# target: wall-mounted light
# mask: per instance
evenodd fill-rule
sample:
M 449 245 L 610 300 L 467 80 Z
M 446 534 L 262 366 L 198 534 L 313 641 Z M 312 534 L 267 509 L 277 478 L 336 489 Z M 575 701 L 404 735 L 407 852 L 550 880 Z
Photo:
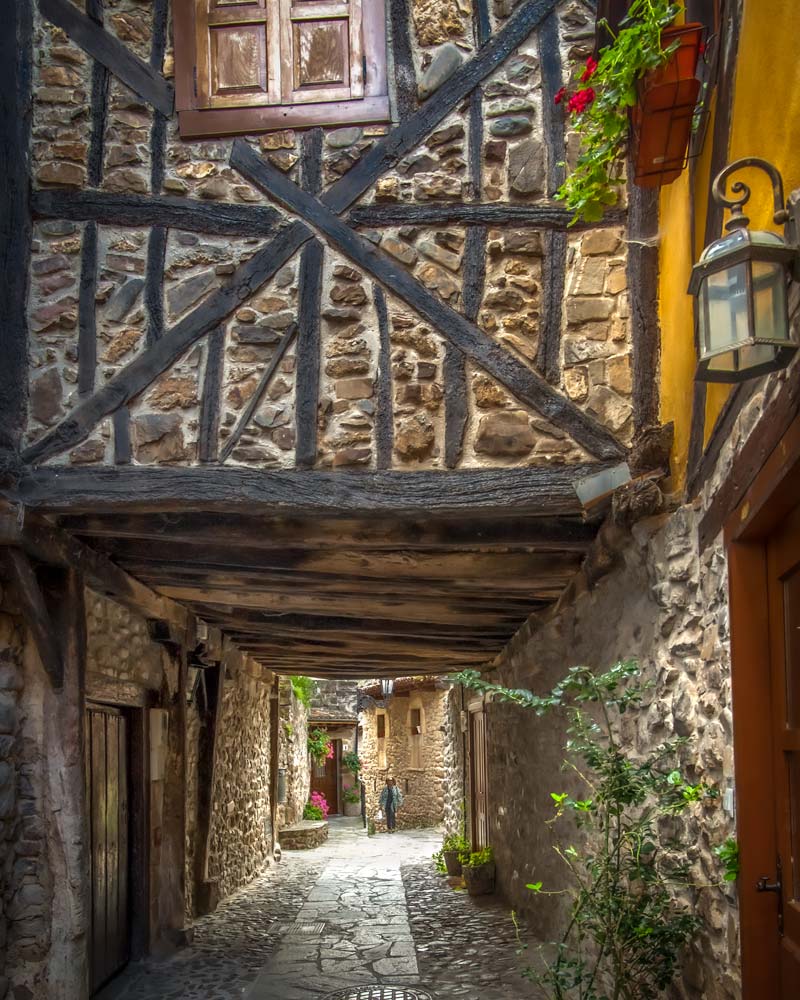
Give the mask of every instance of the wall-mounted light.
M 712 188 L 713 200 L 732 211 L 726 234 L 706 247 L 694 268 L 688 290 L 697 300 L 699 362 L 695 378 L 702 381 L 732 383 L 744 381 L 788 366 L 799 346 L 791 331 L 788 308 L 788 284 L 799 277 L 800 247 L 798 243 L 800 191 L 793 192 L 788 203 L 784 204 L 783 182 L 779 171 L 766 160 L 750 157 L 734 161 L 716 176 Z M 774 223 L 786 226 L 786 239 L 775 232 L 750 230 L 742 208 L 750 198 L 750 188 L 741 181 L 733 182 L 730 190 L 739 197 L 726 197 L 725 184 L 731 174 L 746 167 L 760 168 L 771 178 L 774 201 Z

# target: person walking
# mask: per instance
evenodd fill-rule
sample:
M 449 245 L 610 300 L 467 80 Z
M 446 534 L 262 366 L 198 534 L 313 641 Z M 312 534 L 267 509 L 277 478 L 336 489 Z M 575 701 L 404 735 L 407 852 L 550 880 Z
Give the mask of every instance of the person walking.
M 381 792 L 379 802 L 379 806 L 385 813 L 388 832 L 392 833 L 395 832 L 397 810 L 402 806 L 403 798 L 401 793 L 394 778 L 387 777 L 385 785 Z

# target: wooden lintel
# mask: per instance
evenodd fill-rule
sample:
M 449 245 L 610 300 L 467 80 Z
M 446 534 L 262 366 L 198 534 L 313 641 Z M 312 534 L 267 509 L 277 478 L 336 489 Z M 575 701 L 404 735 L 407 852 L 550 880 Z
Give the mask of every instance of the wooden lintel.
M 19 548 L 11 546 L 5 550 L 5 560 L 25 617 L 25 623 L 32 635 L 43 666 L 54 688 L 59 689 L 63 688 L 64 667 L 62 654 L 57 635 L 33 566 L 27 553 Z
M 601 221 L 593 222 L 578 221 L 572 226 L 573 213 L 557 205 L 546 203 L 531 205 L 507 203 L 466 203 L 455 202 L 438 204 L 375 203 L 356 207 L 349 212 L 346 218 L 349 223 L 356 226 L 383 227 L 406 225 L 484 225 L 494 227 L 523 227 L 540 230 L 578 231 L 624 225 L 625 214 L 618 211 L 607 212 Z

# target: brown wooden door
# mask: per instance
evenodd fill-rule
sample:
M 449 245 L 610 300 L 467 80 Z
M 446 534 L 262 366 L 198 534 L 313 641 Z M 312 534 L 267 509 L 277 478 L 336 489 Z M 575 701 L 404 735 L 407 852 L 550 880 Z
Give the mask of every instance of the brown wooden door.
M 332 816 L 341 813 L 339 798 L 339 783 L 341 752 L 341 740 L 333 740 L 334 754 L 332 758 L 326 760 L 321 764 L 314 763 L 312 767 L 311 786 L 311 791 L 317 791 L 324 795 L 328 803 Z
M 489 846 L 488 788 L 488 762 L 486 732 L 486 714 L 484 710 L 470 711 L 470 762 L 471 784 L 471 835 L 473 850 Z
M 776 828 L 777 839 L 775 869 L 766 873 L 769 883 L 782 882 L 780 897 L 776 892 L 775 933 L 780 934 L 781 1000 L 796 1000 L 800 991 L 800 508 L 796 508 L 769 541 L 767 562 L 768 570 L 771 668 L 773 717 L 773 757 Z
M 130 956 L 129 909 L 128 897 L 129 873 L 128 745 L 127 719 L 119 710 L 110 707 L 92 706 L 87 711 L 86 745 L 87 763 L 87 801 L 90 823 L 91 913 L 91 981 L 93 993 L 126 964 Z

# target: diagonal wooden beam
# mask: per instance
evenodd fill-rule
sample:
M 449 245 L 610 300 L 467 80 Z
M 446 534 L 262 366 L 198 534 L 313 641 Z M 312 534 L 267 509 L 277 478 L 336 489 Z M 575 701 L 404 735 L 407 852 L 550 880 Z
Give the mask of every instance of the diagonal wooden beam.
M 39 9 L 44 18 L 65 31 L 69 38 L 106 68 L 140 97 L 164 115 L 172 115 L 174 107 L 174 91 L 161 74 L 134 54 L 117 39 L 84 14 L 69 0 L 39 0 Z
M 236 139 L 232 147 L 230 164 L 245 178 L 317 229 L 342 253 L 399 297 L 435 327 L 440 334 L 500 382 L 522 402 L 536 410 L 598 458 L 611 459 L 623 455 L 626 451 L 611 432 L 554 389 L 543 379 L 498 344 L 481 329 L 431 293 L 413 276 L 368 241 L 358 235 L 315 197 L 304 192 L 275 168 L 259 158 L 245 141 Z

